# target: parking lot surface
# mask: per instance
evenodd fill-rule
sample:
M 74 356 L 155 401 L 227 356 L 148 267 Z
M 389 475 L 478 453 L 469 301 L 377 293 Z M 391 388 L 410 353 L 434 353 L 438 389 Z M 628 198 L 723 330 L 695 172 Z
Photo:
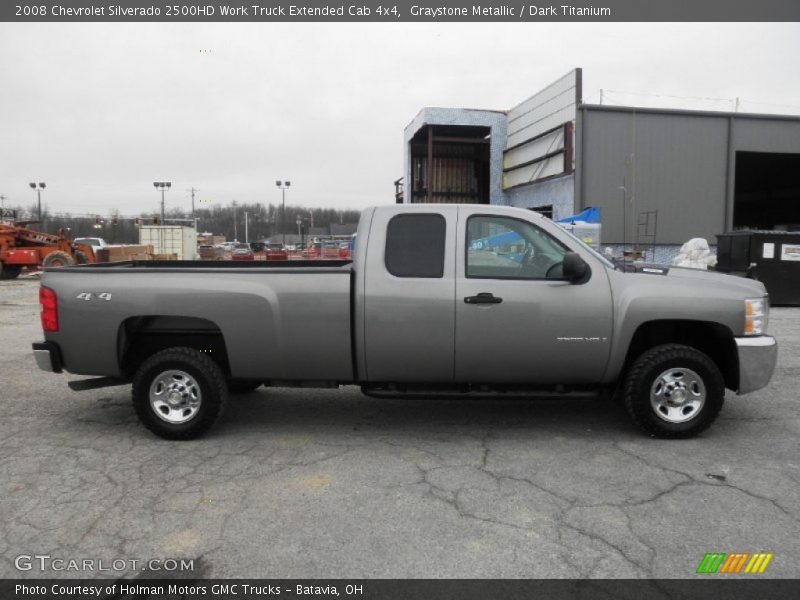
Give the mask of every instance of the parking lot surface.
M 76 393 L 66 387 L 69 376 L 48 374 L 36 369 L 29 344 L 42 339 L 38 319 L 37 280 L 0 281 L 0 558 L 0 577 L 119 576 L 120 572 L 18 571 L 19 555 L 49 555 L 54 558 L 106 560 L 194 559 L 195 574 L 218 577 L 365 577 L 370 578 L 693 577 L 706 552 L 769 552 L 775 554 L 762 577 L 800 577 L 800 417 L 798 411 L 800 372 L 800 309 L 773 308 L 769 330 L 780 342 L 778 369 L 769 388 L 741 398 L 729 393 L 721 417 L 707 432 L 692 440 L 668 441 L 646 438 L 614 402 L 563 398 L 496 400 L 393 400 L 365 398 L 356 387 L 328 390 L 265 389 L 232 398 L 221 421 L 203 440 L 173 443 L 154 437 L 135 420 L 128 386 Z

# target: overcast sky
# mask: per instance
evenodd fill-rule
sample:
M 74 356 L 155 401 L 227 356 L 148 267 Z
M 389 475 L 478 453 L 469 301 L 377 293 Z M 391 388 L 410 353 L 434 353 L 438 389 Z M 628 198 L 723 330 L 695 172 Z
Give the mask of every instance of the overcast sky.
M 796 74 L 800 45 L 800 27 L 796 24 L 263 24 L 4 24 L 0 25 L 0 194 L 7 196 L 6 205 L 29 205 L 35 198 L 28 181 L 47 182 L 43 199 L 52 211 L 107 215 L 112 208 L 129 215 L 155 210 L 160 198 L 151 183 L 157 180 L 173 181 L 166 206 L 190 207 L 189 187 L 199 188 L 198 199 L 207 202 L 281 202 L 275 179 L 291 179 L 287 203 L 354 209 L 393 201 L 393 180 L 403 175 L 403 129 L 423 106 L 453 106 L 507 110 L 573 68 L 583 67 L 585 102 L 598 102 L 600 89 L 703 98 L 741 98 L 742 111 L 800 113 L 800 79 Z M 606 92 L 606 103 L 732 109 L 732 102 L 628 95 Z

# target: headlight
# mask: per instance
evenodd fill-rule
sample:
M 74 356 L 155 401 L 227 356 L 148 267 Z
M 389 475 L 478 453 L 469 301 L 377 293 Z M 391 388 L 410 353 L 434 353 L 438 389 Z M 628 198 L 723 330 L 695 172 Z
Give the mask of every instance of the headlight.
M 766 297 L 754 299 L 745 299 L 745 321 L 744 334 L 752 336 L 765 334 L 767 330 L 768 316 L 769 306 Z

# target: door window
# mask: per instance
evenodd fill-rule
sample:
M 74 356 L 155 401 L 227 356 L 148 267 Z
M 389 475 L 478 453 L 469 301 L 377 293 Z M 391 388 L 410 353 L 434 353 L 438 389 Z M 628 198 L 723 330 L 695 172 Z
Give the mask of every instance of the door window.
M 406 214 L 393 217 L 388 224 L 385 253 L 385 264 L 388 272 L 397 277 L 434 278 L 443 278 L 444 268 L 446 224 L 445 218 L 440 214 Z
M 467 224 L 466 253 L 466 277 L 471 278 L 516 279 L 563 279 L 562 264 L 568 248 L 538 227 L 528 222 L 513 218 L 497 216 L 477 216 L 469 217 Z

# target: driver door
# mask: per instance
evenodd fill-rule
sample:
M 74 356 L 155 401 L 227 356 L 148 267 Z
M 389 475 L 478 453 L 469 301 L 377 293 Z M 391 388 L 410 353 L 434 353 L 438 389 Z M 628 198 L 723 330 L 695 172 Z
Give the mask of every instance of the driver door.
M 561 263 L 568 248 L 565 243 L 532 222 L 510 215 L 482 214 L 480 207 L 461 206 L 459 210 L 457 241 L 459 246 L 456 269 L 456 381 L 464 383 L 571 384 L 600 382 L 609 355 L 612 320 L 612 309 L 609 282 L 603 267 L 595 261 L 590 262 L 593 272 L 587 281 L 576 285 L 562 279 Z

